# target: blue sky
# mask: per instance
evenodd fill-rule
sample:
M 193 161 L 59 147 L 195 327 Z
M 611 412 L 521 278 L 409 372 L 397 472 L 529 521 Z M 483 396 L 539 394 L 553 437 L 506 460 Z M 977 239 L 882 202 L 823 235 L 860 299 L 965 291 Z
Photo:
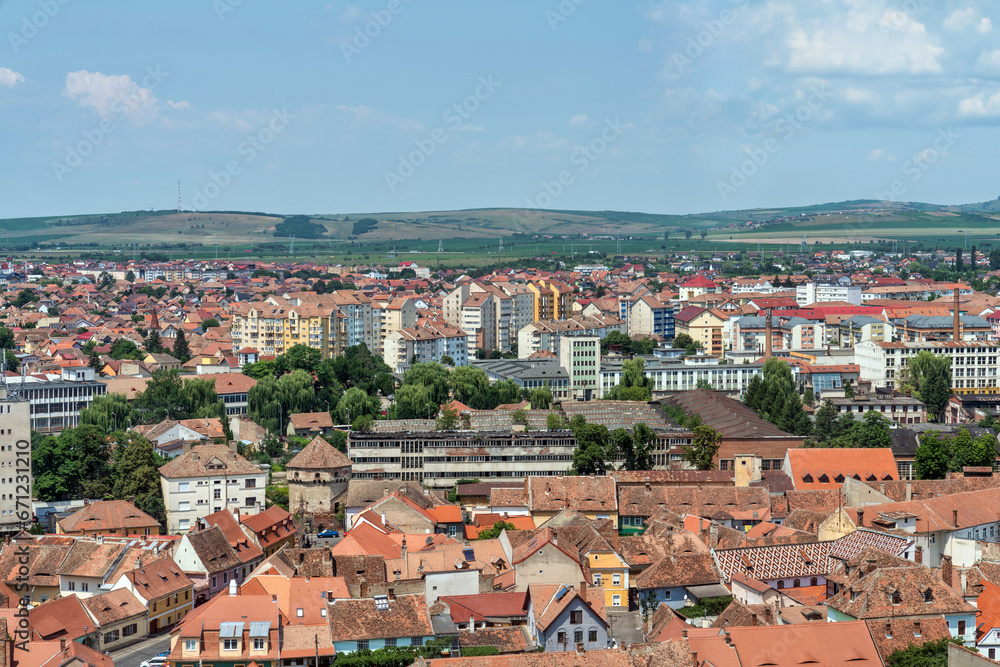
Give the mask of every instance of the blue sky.
M 721 0 L 681 2 L 578 0 L 501 3 L 401 0 L 350 3 L 181 0 L 154 3 L 89 0 L 0 0 L 0 177 L 0 218 L 175 207 L 179 179 L 185 208 L 302 213 L 432 210 L 502 206 L 685 213 L 874 198 L 951 203 L 983 201 L 1000 195 L 994 180 L 1000 104 L 1000 12 L 995 2 L 935 0 Z

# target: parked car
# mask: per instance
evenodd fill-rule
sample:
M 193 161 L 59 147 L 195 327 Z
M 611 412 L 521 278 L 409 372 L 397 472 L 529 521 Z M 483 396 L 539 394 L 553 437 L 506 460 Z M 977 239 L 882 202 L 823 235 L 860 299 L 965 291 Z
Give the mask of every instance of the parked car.
M 339 532 L 333 529 L 329 529 L 318 533 L 317 538 L 332 538 L 339 537 Z
M 140 667 L 166 667 L 168 663 L 166 657 L 157 656 L 150 659 L 141 663 L 140 662 Z

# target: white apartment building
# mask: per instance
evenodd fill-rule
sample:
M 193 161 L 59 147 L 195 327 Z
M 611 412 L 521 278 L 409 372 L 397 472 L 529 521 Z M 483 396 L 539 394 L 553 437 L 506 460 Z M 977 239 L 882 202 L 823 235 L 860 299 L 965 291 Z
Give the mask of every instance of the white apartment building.
M 644 376 L 652 380 L 652 392 L 681 392 L 698 388 L 699 381 L 708 382 L 715 390 L 735 394 L 742 395 L 751 379 L 762 372 L 762 365 L 735 363 L 721 364 L 717 357 L 709 355 L 698 355 L 671 359 L 644 356 Z M 601 364 L 600 375 L 600 390 L 597 397 L 602 398 L 614 387 L 621 383 L 622 375 L 622 360 L 613 360 L 604 359 Z M 793 374 L 797 375 L 798 369 L 793 366 Z
M 518 332 L 518 358 L 526 358 L 535 352 L 546 351 L 558 356 L 560 349 L 560 339 L 564 336 L 595 336 L 603 338 L 612 331 L 625 332 L 625 325 L 618 317 L 611 315 L 596 315 L 588 317 L 575 317 L 564 320 L 541 320 L 528 325 Z
M 559 358 L 560 364 L 569 376 L 570 398 L 578 400 L 591 400 L 599 387 L 599 380 L 601 361 L 601 354 L 600 337 L 584 335 L 576 336 L 567 335 L 562 337 L 559 342 Z
M 212 513 L 226 509 L 239 508 L 241 514 L 256 514 L 264 509 L 267 478 L 268 473 L 256 464 L 249 461 L 225 445 L 200 445 L 192 448 L 160 468 L 161 487 L 167 514 L 167 534 L 187 533 L 201 519 Z
M 32 516 L 32 499 L 31 436 L 29 402 L 26 397 L 0 390 L 0 463 L 0 534 L 12 534 L 30 527 Z
M 518 342 L 518 332 L 526 326 L 534 322 L 534 303 L 535 295 L 526 285 L 516 284 L 508 284 L 503 286 L 503 291 L 511 297 L 511 316 L 509 326 L 509 338 L 512 345 Z
M 449 356 L 457 366 L 468 365 L 468 336 L 463 330 L 446 323 L 435 323 L 417 327 L 410 327 L 393 332 L 386 337 L 383 356 L 383 360 L 394 372 L 414 361 L 419 362 L 441 362 L 442 357 Z
M 855 360 L 860 369 L 860 380 L 871 381 L 875 387 L 895 388 L 900 370 L 919 352 L 923 350 L 951 357 L 952 391 L 959 394 L 999 394 L 997 378 L 998 343 L 986 341 L 958 341 L 890 342 L 863 340 L 855 346 Z
M 844 285 L 809 282 L 796 287 L 796 301 L 801 306 L 821 302 L 845 302 L 860 306 L 862 300 L 862 290 L 860 285 Z

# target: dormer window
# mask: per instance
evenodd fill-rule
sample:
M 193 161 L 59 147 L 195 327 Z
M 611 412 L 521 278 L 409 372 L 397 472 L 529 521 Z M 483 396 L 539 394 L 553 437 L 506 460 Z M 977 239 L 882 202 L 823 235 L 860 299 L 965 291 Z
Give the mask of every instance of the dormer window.
M 929 603 L 933 602 L 934 598 L 932 589 L 929 588 L 923 592 L 923 598 L 925 603 Z

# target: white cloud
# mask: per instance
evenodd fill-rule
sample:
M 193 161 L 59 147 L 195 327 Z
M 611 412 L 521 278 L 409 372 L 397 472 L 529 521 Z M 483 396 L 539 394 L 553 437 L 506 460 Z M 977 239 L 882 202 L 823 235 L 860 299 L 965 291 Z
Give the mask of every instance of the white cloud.
M 171 107 L 175 109 L 187 110 L 192 108 L 192 105 L 187 101 L 180 100 L 176 102 L 171 100 L 167 100 L 167 104 Z
M 10 69 L 0 67 L 0 86 L 13 87 L 19 83 L 23 83 L 25 79 L 23 75 Z
M 886 161 L 891 162 L 897 160 L 896 156 L 881 148 L 873 149 L 868 153 L 868 160 L 873 161 Z
M 938 59 L 945 52 L 927 32 L 925 26 L 906 13 L 894 8 L 871 11 L 865 6 L 848 9 L 845 19 L 839 23 L 827 17 L 796 21 L 786 37 L 787 57 L 784 65 L 792 72 L 842 72 L 866 75 L 941 73 L 942 69 Z
M 950 30 L 958 32 L 967 32 L 973 29 L 982 34 L 988 33 L 992 28 L 992 21 L 987 17 L 980 17 L 976 8 L 969 7 L 969 8 L 953 11 L 943 22 L 944 27 Z
M 591 125 L 590 119 L 588 115 L 584 114 L 577 114 L 570 118 L 569 122 L 569 126 L 573 128 L 585 128 Z
M 116 118 L 120 120 L 129 119 L 137 123 L 149 121 L 157 116 L 159 104 L 151 89 L 141 87 L 127 75 L 106 75 L 100 72 L 91 72 L 82 70 L 67 74 L 64 94 L 75 101 L 81 106 L 91 108 L 104 119 Z
M 959 115 L 966 117 L 987 117 L 1000 116 L 1000 92 L 989 95 L 982 93 L 961 100 L 959 104 Z
M 983 73 L 995 75 L 1000 73 L 1000 49 L 989 51 L 983 51 L 979 56 L 976 63 L 976 69 Z

